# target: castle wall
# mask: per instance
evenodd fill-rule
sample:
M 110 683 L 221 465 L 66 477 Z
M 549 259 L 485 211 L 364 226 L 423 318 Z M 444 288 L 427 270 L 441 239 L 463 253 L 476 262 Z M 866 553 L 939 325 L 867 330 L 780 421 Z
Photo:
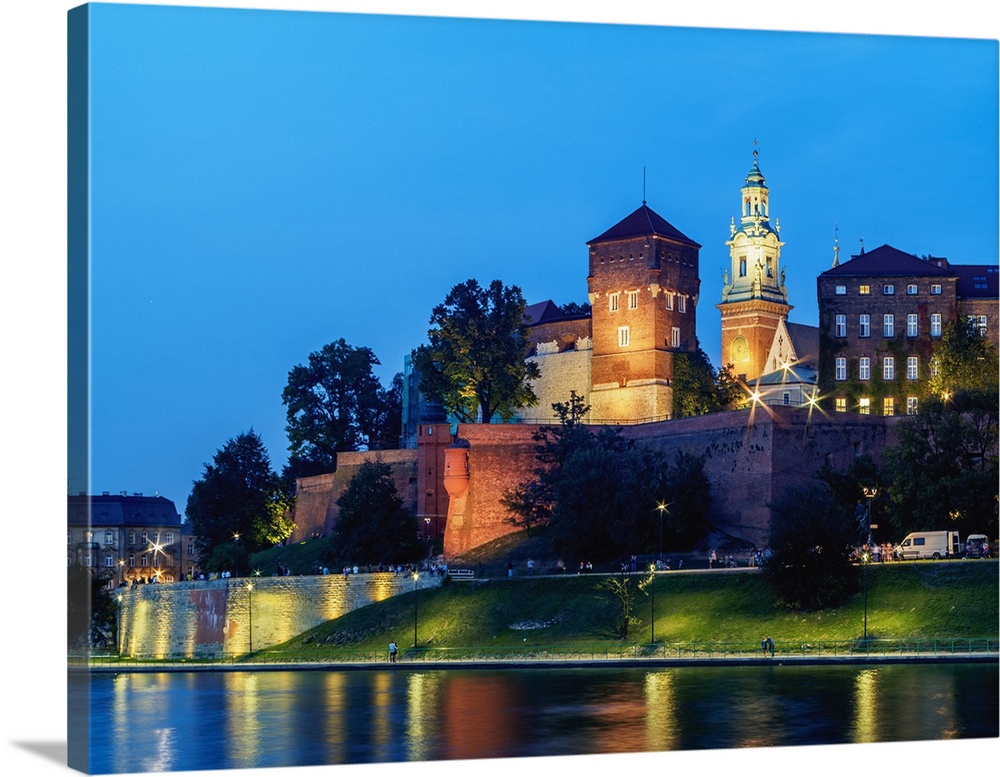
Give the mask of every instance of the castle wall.
M 573 391 L 586 402 L 590 403 L 591 385 L 591 352 L 588 339 L 586 348 L 559 351 L 550 351 L 540 346 L 539 352 L 532 357 L 539 367 L 540 377 L 530 384 L 538 399 L 535 405 L 518 411 L 517 417 L 529 423 L 558 421 L 558 418 L 552 408 L 553 403 L 567 403 Z
M 296 488 L 296 503 L 294 509 L 295 528 L 288 542 L 293 543 L 308 539 L 315 535 L 328 533 L 336 522 L 338 511 L 336 502 L 365 461 L 380 461 L 391 465 L 396 490 L 405 505 L 415 514 L 417 502 L 417 450 L 405 449 L 359 452 L 343 452 L 337 454 L 337 470 L 332 473 L 297 479 Z
M 282 643 L 307 630 L 359 608 L 412 590 L 439 586 L 442 578 L 422 574 L 416 583 L 408 576 L 389 573 L 332 575 L 301 577 L 233 578 L 222 580 L 143 585 L 121 590 L 121 646 L 124 655 L 204 657 L 241 655 L 250 651 L 252 617 L 252 647 L 255 652 Z M 253 591 L 246 590 L 252 581 Z

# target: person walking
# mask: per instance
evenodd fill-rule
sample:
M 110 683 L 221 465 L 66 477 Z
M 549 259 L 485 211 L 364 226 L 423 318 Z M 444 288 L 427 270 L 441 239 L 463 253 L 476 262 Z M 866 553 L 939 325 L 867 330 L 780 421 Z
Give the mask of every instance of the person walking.
M 398 650 L 397 643 L 393 639 L 389 644 L 389 659 L 390 663 L 395 663 Z

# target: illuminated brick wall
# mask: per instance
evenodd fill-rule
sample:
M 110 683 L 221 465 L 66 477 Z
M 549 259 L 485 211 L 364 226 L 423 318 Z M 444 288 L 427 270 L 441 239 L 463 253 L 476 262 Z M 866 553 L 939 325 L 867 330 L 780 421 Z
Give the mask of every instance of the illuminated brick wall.
M 405 574 L 377 573 L 344 576 L 338 573 L 323 576 L 240 578 L 222 580 L 143 585 L 121 590 L 122 648 L 125 655 L 205 657 L 241 655 L 250 651 L 252 602 L 252 647 L 258 651 L 283 642 L 307 630 L 359 608 L 414 589 L 414 580 Z M 418 589 L 440 586 L 441 578 L 423 573 L 415 584 Z M 253 582 L 253 592 L 247 592 L 248 582 Z

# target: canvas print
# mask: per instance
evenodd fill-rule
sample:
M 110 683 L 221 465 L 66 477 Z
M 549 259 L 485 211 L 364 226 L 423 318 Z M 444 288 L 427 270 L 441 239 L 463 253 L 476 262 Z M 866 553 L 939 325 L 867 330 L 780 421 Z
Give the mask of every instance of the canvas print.
M 69 196 L 68 766 L 91 774 L 463 762 L 471 770 L 497 759 L 637 754 L 690 752 L 998 740 L 998 51 L 997 40 L 94 3 L 68 12 Z

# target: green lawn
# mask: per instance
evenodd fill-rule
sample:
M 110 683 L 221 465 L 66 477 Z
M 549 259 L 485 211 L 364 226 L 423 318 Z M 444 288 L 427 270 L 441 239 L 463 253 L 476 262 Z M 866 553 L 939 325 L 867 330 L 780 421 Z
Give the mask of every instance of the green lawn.
M 304 633 L 274 650 L 313 655 L 319 660 L 334 647 L 381 651 L 391 638 L 405 648 L 413 644 L 414 600 L 417 596 L 418 645 L 422 647 L 480 647 L 620 645 L 613 629 L 617 606 L 599 586 L 601 575 L 453 581 L 443 588 L 404 594 L 350 613 Z M 758 573 L 749 570 L 717 573 L 668 573 L 657 576 L 654 590 L 656 642 L 736 642 L 756 644 L 767 634 L 779 643 L 860 639 L 863 630 L 864 598 L 860 592 L 841 608 L 806 613 L 792 612 L 773 604 L 773 597 Z M 868 637 L 888 639 L 921 638 L 994 638 L 998 636 L 998 566 L 996 561 L 894 563 L 868 567 Z M 637 596 L 628 643 L 644 643 L 650 640 L 650 598 L 642 592 Z

